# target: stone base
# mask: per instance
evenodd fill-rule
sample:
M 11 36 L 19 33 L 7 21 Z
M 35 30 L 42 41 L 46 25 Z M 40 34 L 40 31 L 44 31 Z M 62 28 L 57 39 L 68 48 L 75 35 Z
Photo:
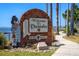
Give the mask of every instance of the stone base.
M 45 42 L 38 42 L 37 47 L 38 50 L 45 50 L 49 49 L 49 48 Z

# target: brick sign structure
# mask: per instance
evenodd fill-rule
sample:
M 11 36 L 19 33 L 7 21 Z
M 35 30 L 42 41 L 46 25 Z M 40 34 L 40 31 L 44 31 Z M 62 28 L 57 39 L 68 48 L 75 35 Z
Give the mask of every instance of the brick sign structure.
M 32 9 L 30 10 L 29 10 L 23 14 L 20 21 L 21 29 L 21 45 L 27 45 L 25 44 L 29 43 L 33 44 L 41 41 L 45 41 L 47 45 L 51 45 L 55 38 L 54 37 L 53 31 L 52 28 L 52 21 L 48 15 L 48 14 L 43 11 L 39 9 Z

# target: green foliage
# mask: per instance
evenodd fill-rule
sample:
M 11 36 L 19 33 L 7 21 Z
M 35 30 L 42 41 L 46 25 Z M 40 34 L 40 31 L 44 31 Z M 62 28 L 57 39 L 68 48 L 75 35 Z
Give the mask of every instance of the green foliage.
M 4 37 L 4 34 L 0 32 L 0 40 L 2 39 L 6 39 Z
M 67 11 L 69 14 L 69 19 L 70 21 L 71 14 L 71 10 L 66 10 L 62 15 L 65 20 L 69 20 L 67 18 Z
M 68 32 L 66 31 L 69 30 L 70 33 L 70 29 L 67 29 L 69 28 L 65 29 L 64 27 L 64 33 Z M 74 29 L 74 33 L 77 33 L 77 30 L 75 26 Z M 68 27 L 70 28 L 70 26 Z
M 8 46 L 12 43 L 8 40 L 5 40 L 4 42 L 4 46 Z
M 8 40 L 7 40 L 3 33 L 0 33 L 0 48 L 1 50 L 4 46 L 8 46 L 12 43 Z
M 77 32 L 77 28 L 75 24 L 76 24 L 76 21 L 78 21 L 79 20 L 79 7 L 77 6 L 77 4 L 74 4 L 74 13 L 73 16 L 74 16 L 74 23 L 73 24 L 74 24 L 74 33 L 76 33 Z M 62 15 L 65 20 L 68 20 L 67 24 L 69 24 L 70 21 L 71 19 L 70 19 L 71 18 L 71 10 L 68 10 L 69 9 L 65 10 L 65 12 Z M 69 26 L 69 29 L 65 29 L 64 32 L 68 31 L 69 34 L 69 31 L 70 31 L 70 26 L 69 25 L 67 25 L 67 28 L 68 28 L 68 26 Z M 67 12 L 68 12 L 68 18 L 67 18 Z
M 76 28 L 74 28 L 74 33 L 77 33 L 78 32 Z
M 0 45 L 4 46 L 2 45 L 4 45 L 5 38 L 3 33 L 0 33 Z
M 74 21 L 77 21 L 79 18 L 79 8 L 75 3 L 74 8 L 75 12 L 74 13 Z M 69 20 L 70 21 L 71 14 L 71 10 L 66 10 L 65 11 L 62 15 L 65 20 Z M 68 17 L 70 19 L 67 19 L 67 12 L 68 11 L 69 16 Z

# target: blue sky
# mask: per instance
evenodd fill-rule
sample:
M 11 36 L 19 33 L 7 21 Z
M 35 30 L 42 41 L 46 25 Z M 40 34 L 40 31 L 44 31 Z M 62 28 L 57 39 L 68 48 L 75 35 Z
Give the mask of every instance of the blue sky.
M 13 15 L 16 15 L 19 20 L 20 20 L 20 19 L 23 14 L 24 13 L 28 10 L 33 8 L 37 8 L 42 10 L 45 11 L 46 11 L 46 4 L 44 3 L 0 3 L 0 27 L 11 27 L 11 19 Z M 61 18 L 62 23 L 61 21 L 61 23 L 64 27 L 65 22 L 62 16 L 62 13 L 68 8 L 66 3 L 62 3 L 64 4 L 61 4 L 61 16 L 60 14 Z M 53 7 L 53 25 L 56 26 L 56 5 L 54 2 Z M 50 8 L 49 9 L 50 11 Z M 49 14 L 49 13 L 48 12 L 48 14 Z

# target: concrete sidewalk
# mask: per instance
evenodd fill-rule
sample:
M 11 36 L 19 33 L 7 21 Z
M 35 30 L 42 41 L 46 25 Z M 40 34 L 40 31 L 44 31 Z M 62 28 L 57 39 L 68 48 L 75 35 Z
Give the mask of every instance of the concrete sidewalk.
M 59 47 L 59 49 L 51 56 L 79 56 L 79 44 L 76 43 L 65 39 L 62 37 L 66 34 L 64 34 L 61 32 L 60 31 L 60 35 L 56 35 L 56 39 L 61 43 L 59 44 L 63 44 L 63 45 Z

